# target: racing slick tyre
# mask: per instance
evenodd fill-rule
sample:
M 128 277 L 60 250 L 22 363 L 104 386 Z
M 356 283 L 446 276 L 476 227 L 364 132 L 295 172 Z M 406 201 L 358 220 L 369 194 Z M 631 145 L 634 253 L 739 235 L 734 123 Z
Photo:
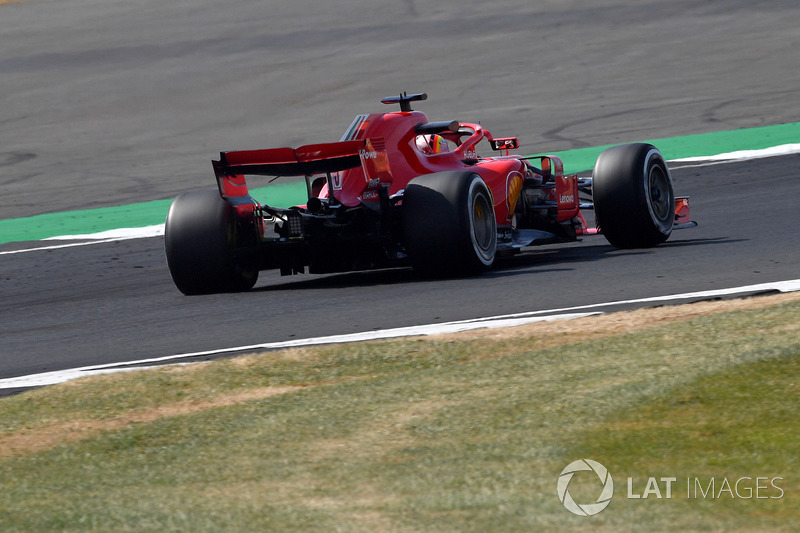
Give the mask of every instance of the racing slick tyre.
M 258 277 L 258 266 L 246 264 L 235 257 L 234 250 L 241 240 L 233 207 L 214 190 L 181 193 L 172 203 L 167 216 L 165 228 L 165 252 L 170 273 L 178 289 L 187 295 L 246 290 L 252 288 Z
M 479 273 L 491 267 L 495 259 L 497 240 L 497 230 L 492 195 L 482 178 L 473 172 L 466 171 L 449 171 L 420 176 L 409 182 L 403 196 L 403 235 L 408 254 L 414 268 L 425 275 L 436 276 Z
M 654 246 L 667 240 L 673 229 L 675 199 L 671 176 L 662 154 L 652 144 L 636 143 L 612 147 L 602 152 L 598 158 L 593 171 L 593 199 L 597 225 L 610 244 L 618 248 L 641 248 Z

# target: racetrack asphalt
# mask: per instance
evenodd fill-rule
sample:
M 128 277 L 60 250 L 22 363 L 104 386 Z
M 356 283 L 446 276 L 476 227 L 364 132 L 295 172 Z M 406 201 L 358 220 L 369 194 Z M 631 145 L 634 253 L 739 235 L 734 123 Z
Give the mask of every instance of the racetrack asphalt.
M 528 153 L 800 121 L 796 90 L 800 83 L 800 8 L 794 2 L 552 1 L 534 3 L 518 1 L 439 3 L 349 1 L 334 4 L 300 0 L 290 3 L 211 2 L 173 3 L 82 0 L 40 1 L 0 5 L 0 219 L 165 198 L 184 190 L 214 187 L 209 162 L 219 150 L 288 146 L 338 139 L 355 114 L 380 110 L 379 98 L 402 90 L 428 92 L 429 100 L 417 106 L 432 119 L 479 121 L 497 135 L 518 135 Z M 408 270 L 284 278 L 266 271 L 252 293 L 186 298 L 174 289 L 164 262 L 161 237 L 3 256 L 0 278 L 0 377 L 240 345 L 503 314 L 798 278 L 798 155 L 741 163 L 675 170 L 676 193 L 692 195 L 692 210 L 701 227 L 675 232 L 667 244 L 651 250 L 616 251 L 600 236 L 562 248 L 546 247 L 514 259 L 485 276 L 432 282 L 418 279 Z

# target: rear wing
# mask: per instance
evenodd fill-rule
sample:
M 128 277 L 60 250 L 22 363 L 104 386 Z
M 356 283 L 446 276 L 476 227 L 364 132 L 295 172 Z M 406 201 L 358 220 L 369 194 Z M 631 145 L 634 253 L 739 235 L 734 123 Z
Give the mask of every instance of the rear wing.
M 331 173 L 356 167 L 361 164 L 360 153 L 365 147 L 365 140 L 308 145 L 297 148 L 281 148 L 241 151 L 221 152 L 219 161 L 214 161 L 214 170 L 229 175 L 243 174 L 274 176 L 305 176 Z
M 220 160 L 212 162 L 221 196 L 228 199 L 250 197 L 244 175 L 287 176 L 310 176 L 316 174 L 325 174 L 329 176 L 333 173 L 360 166 L 362 162 L 362 154 L 365 150 L 367 143 L 363 140 L 308 145 L 297 148 L 280 148 L 242 151 L 220 152 Z
M 227 152 L 221 152 L 219 161 L 212 162 L 221 196 L 230 201 L 235 198 L 251 201 L 244 175 L 289 176 L 305 176 L 310 199 L 312 193 L 311 176 L 323 174 L 327 177 L 328 191 L 331 196 L 334 190 L 341 190 L 341 181 L 336 181 L 333 175 L 338 172 L 361 167 L 366 179 L 364 183 L 388 186 L 392 180 L 391 172 L 383 138 L 376 138 L 321 144 L 307 145 L 295 149 L 283 148 Z

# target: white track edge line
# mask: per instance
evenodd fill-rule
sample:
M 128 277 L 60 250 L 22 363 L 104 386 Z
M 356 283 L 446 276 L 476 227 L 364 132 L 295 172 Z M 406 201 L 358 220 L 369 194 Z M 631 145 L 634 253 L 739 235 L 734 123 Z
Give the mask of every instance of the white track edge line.
M 349 334 L 338 335 L 278 342 L 264 343 L 185 353 L 142 360 L 84 367 L 0 379 L 0 389 L 7 389 L 33 387 L 51 385 L 87 376 L 151 368 L 176 361 L 193 358 L 230 353 L 274 350 L 279 349 L 330 344 L 340 344 L 416 336 L 425 336 L 448 333 L 454 333 L 476 329 L 508 327 L 535 322 L 565 320 L 600 314 L 596 312 L 587 312 L 512 319 L 496 317 L 480 320 L 474 320 L 415 326 Z
M 4 251 L 0 251 L 0 255 L 8 255 L 31 252 L 46 250 L 51 250 L 84 246 L 135 239 L 154 237 L 164 235 L 164 224 L 156 225 L 138 228 L 124 228 L 91 234 L 57 236 L 44 239 L 37 242 L 49 242 L 63 240 L 83 240 L 86 242 L 81 242 L 51 245 L 17 250 Z
M 133 361 L 83 367 L 0 379 L 0 389 L 25 388 L 56 384 L 86 376 L 142 369 L 192 358 L 230 353 L 332 344 L 347 343 L 415 336 L 424 336 L 488 328 L 508 327 L 543 321 L 565 320 L 603 314 L 603 312 L 589 310 L 605 307 L 704 298 L 771 291 L 777 291 L 782 293 L 800 291 L 800 279 L 795 279 L 736 287 L 626 300 L 497 316 L 436 324 L 431 324 L 374 331 L 241 346 L 177 354 L 161 357 Z
M 165 223 L 135 228 L 123 228 L 108 230 L 96 233 L 74 235 L 56 236 L 47 238 L 42 240 L 48 241 L 53 240 L 72 240 L 95 239 L 116 239 L 123 240 L 137 238 L 155 237 L 164 235 Z

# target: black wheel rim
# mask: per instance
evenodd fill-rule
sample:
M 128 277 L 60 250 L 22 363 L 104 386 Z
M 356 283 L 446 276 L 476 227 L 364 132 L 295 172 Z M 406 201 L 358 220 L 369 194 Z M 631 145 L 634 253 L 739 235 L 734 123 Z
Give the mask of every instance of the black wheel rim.
M 471 212 L 472 239 L 477 252 L 481 255 L 484 261 L 491 261 L 494 255 L 495 223 L 492 207 L 486 195 L 478 191 L 473 198 Z
M 673 213 L 673 206 L 674 202 L 668 175 L 664 169 L 659 165 L 653 165 L 649 172 L 647 184 L 648 184 L 648 201 L 651 211 L 659 225 L 663 227 L 669 227 Z

